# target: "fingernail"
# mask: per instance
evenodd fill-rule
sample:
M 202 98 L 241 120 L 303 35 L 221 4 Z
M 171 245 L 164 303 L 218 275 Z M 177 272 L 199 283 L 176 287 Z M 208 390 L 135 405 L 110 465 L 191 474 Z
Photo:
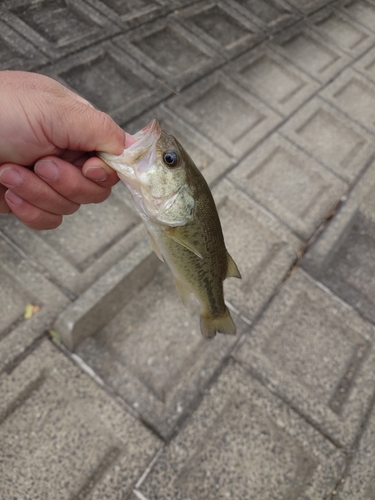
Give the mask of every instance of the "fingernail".
M 107 174 L 105 170 L 101 167 L 92 166 L 92 167 L 87 168 L 87 170 L 85 170 L 84 176 L 89 179 L 95 181 L 103 181 L 107 178 Z
M 0 183 L 7 187 L 14 187 L 19 186 L 22 182 L 22 178 L 19 172 L 14 168 L 10 167 L 0 172 Z
M 9 190 L 7 190 L 5 194 L 6 201 L 16 205 L 21 205 L 23 202 L 23 200 L 18 196 L 16 194 Z
M 48 181 L 56 181 L 59 175 L 59 170 L 56 164 L 51 160 L 41 160 L 35 164 L 34 169 L 35 173 L 40 177 Z

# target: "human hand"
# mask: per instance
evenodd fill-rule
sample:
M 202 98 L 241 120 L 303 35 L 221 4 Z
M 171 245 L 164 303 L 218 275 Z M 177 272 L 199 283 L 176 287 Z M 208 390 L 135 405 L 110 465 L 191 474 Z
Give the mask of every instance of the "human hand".
M 56 228 L 62 221 L 63 215 L 75 213 L 81 204 L 102 202 L 110 195 L 111 187 L 118 182 L 117 174 L 99 158 L 91 154 L 95 151 L 103 151 L 118 155 L 122 153 L 125 146 L 126 134 L 109 116 L 95 109 L 86 101 L 59 83 L 45 76 L 31 73 L 14 71 L 1 71 L 0 79 L 0 214 L 11 213 L 17 216 L 24 224 L 37 230 Z

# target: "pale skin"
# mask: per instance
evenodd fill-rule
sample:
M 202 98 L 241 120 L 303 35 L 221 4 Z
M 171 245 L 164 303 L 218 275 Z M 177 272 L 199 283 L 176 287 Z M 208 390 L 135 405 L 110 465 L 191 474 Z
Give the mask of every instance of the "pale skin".
M 0 71 L 0 214 L 11 214 L 19 218 L 25 225 L 37 230 L 57 228 L 61 223 L 64 215 L 69 215 L 77 211 L 81 204 L 102 202 L 109 196 L 112 186 L 118 182 L 117 174 L 100 159 L 92 154 L 96 151 L 102 151 L 117 155 L 123 152 L 125 145 L 129 146 L 132 142 L 132 137 L 124 132 L 109 116 L 95 109 L 86 101 L 53 79 L 38 74 L 14 71 Z

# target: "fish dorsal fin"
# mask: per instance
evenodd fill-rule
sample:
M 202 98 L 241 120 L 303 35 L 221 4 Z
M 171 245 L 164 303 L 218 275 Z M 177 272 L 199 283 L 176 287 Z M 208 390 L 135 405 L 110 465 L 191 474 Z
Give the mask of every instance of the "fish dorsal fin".
M 227 251 L 227 271 L 226 278 L 231 277 L 242 279 L 242 277 L 236 264 L 233 259 Z
M 168 230 L 168 234 L 173 240 L 181 245 L 196 255 L 200 258 L 203 259 L 202 255 L 199 251 L 191 242 L 187 240 L 178 232 L 178 228 L 174 228 L 170 227 Z
M 174 280 L 178 294 L 185 308 L 187 308 L 188 303 L 190 296 L 192 292 L 179 280 L 176 277 Z
M 164 262 L 164 259 L 158 246 L 153 236 L 152 236 L 147 230 L 148 234 L 152 248 L 155 253 L 162 262 Z

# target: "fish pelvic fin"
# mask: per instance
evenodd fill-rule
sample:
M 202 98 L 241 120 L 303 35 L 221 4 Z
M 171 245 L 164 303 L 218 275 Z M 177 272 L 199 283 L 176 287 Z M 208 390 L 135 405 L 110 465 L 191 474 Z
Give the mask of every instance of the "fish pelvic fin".
M 191 292 L 179 279 L 175 278 L 174 279 L 175 285 L 179 296 L 185 308 L 187 308 L 187 307 L 191 293 Z
M 200 322 L 201 333 L 206 340 L 210 340 L 215 337 L 216 333 L 221 333 L 229 335 L 236 335 L 236 328 L 229 311 L 226 307 L 224 314 L 220 316 L 216 317 L 203 314 L 201 315 Z
M 242 279 L 242 277 L 238 268 L 235 262 L 228 252 L 227 253 L 227 271 L 226 278 L 231 277 Z
M 164 259 L 160 250 L 153 236 L 147 230 L 148 234 L 152 248 L 155 253 L 162 262 L 164 262 Z

